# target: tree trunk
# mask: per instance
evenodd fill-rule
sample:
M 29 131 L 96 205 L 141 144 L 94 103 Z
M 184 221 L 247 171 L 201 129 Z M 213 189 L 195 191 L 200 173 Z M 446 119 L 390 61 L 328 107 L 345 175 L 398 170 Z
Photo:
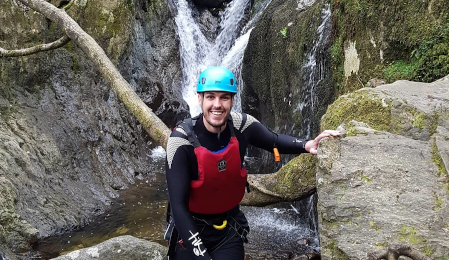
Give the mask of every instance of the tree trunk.
M 59 28 L 77 45 L 79 46 L 88 57 L 95 65 L 105 79 L 110 85 L 119 98 L 134 115 L 153 140 L 159 145 L 166 148 L 167 141 L 170 134 L 170 130 L 153 112 L 140 98 L 133 90 L 101 48 L 94 39 L 81 28 L 64 10 L 60 9 L 45 1 L 41 0 L 17 0 L 19 1 L 32 9 L 42 14 L 47 18 L 56 23 Z

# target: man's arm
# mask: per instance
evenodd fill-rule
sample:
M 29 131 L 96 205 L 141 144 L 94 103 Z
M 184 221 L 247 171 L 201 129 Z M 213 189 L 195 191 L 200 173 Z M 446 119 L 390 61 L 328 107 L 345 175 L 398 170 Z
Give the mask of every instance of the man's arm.
M 308 140 L 301 139 L 286 135 L 282 134 L 277 134 L 273 132 L 263 125 L 258 121 L 251 116 L 247 114 L 248 120 L 251 123 L 242 132 L 249 144 L 268 151 L 273 152 L 273 148 L 277 148 L 281 154 L 297 154 L 309 152 L 304 148 Z
M 242 133 L 245 137 L 248 142 L 249 143 L 257 147 L 268 151 L 272 151 L 276 147 L 280 153 L 285 154 L 291 154 L 310 153 L 316 155 L 319 141 L 323 138 L 331 136 L 339 136 L 342 134 L 340 132 L 332 130 L 325 130 L 313 140 L 309 140 L 297 138 L 290 136 L 282 134 L 277 134 L 273 132 L 259 122 L 251 116 L 247 114 L 250 124 L 244 130 Z
M 193 152 L 193 146 L 190 145 L 187 140 L 183 141 L 181 137 L 174 137 L 173 133 L 168 142 L 167 149 L 166 173 L 166 177 L 172 214 L 177 229 L 183 241 L 183 245 L 193 252 L 194 255 L 197 255 L 197 260 L 204 259 L 209 260 L 211 258 L 200 238 L 198 231 L 189 210 L 189 200 L 191 180 L 191 168 Z

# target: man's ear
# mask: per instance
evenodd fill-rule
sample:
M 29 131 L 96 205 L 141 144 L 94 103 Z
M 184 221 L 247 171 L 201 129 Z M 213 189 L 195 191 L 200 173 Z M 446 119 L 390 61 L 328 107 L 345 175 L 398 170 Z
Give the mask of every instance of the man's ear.
M 198 99 L 198 103 L 201 108 L 202 105 L 202 101 L 203 97 L 202 93 L 197 93 Z

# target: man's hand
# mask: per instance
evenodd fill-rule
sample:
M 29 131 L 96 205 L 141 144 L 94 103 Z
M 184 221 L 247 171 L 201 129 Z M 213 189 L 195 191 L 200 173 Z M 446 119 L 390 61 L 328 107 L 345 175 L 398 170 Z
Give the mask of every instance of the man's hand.
M 316 155 L 317 153 L 318 144 L 320 140 L 326 137 L 332 136 L 337 137 L 335 136 L 339 136 L 342 134 L 338 131 L 334 130 L 325 130 L 314 139 L 307 142 L 305 146 L 306 151 L 307 151 L 311 154 Z

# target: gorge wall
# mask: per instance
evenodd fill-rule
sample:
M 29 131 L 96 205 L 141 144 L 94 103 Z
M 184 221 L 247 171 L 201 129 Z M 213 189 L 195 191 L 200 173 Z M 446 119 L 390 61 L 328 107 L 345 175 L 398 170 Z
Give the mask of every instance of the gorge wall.
M 27 251 L 36 239 L 83 227 L 94 217 L 107 209 L 112 198 L 117 196 L 119 190 L 125 188 L 137 178 L 152 172 L 150 149 L 154 147 L 145 132 L 108 87 L 96 69 L 77 46 L 70 43 L 61 48 L 24 57 L 0 58 L 0 158 L 0 241 L 17 253 Z M 169 125 L 173 125 L 188 110 L 180 95 L 181 73 L 176 39 L 172 16 L 166 1 L 80 1 L 74 2 L 67 12 L 87 32 L 98 42 L 139 96 Z M 39 14 L 13 0 L 7 0 L 0 3 L 0 44 L 3 49 L 18 49 L 51 42 L 61 36 L 55 25 Z M 57 6 L 64 5 L 64 1 L 50 1 Z

